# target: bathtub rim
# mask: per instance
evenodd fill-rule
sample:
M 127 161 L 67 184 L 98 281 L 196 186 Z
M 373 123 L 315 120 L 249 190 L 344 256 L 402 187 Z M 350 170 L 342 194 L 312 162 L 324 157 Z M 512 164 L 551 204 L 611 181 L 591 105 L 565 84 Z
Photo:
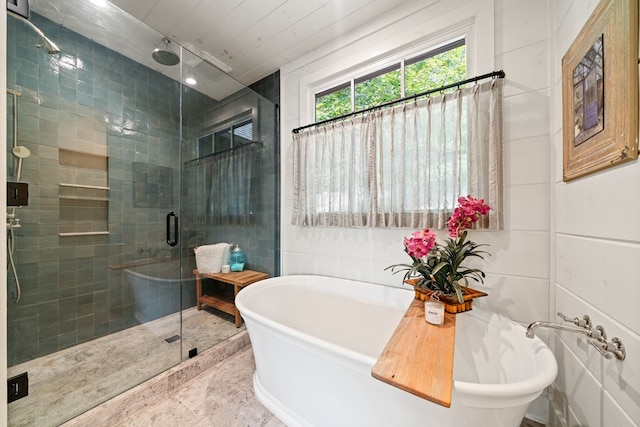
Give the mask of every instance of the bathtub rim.
M 471 312 L 457 314 L 462 316 L 471 315 L 487 323 L 486 315 L 496 315 L 517 329 L 522 329 L 522 337 L 526 339 L 525 343 L 531 340 L 531 344 L 536 374 L 524 380 L 505 383 L 476 383 L 453 379 L 453 390 L 456 395 L 457 403 L 467 406 L 494 407 L 496 408 L 506 406 L 505 403 L 514 405 L 532 401 L 542 393 L 556 378 L 558 369 L 556 360 L 548 346 L 537 336 L 531 339 L 525 337 L 525 328 L 515 321 L 501 314 L 482 308 L 475 308 Z M 236 305 L 242 316 L 250 319 L 247 326 L 255 321 L 262 329 L 266 326 L 278 332 L 304 342 L 308 342 L 328 352 L 333 352 L 366 365 L 370 371 L 377 359 L 323 340 L 272 320 L 246 307 L 245 300 L 249 300 L 254 294 L 261 292 L 271 287 L 302 280 L 327 280 L 345 283 L 349 282 L 389 288 L 413 294 L 411 290 L 361 281 L 323 275 L 299 274 L 273 277 L 254 284 L 241 290 L 236 297 Z M 491 405 L 487 406 L 487 400 L 499 398 L 501 403 L 495 406 Z M 413 295 L 406 306 L 413 300 Z M 545 369 L 546 365 L 552 369 Z

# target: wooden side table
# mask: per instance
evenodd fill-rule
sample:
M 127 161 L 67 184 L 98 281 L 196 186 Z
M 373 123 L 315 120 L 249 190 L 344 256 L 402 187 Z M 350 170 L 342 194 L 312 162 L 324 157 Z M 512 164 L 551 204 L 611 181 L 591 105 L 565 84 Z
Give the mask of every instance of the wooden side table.
M 250 270 L 245 270 L 240 272 L 220 273 L 200 273 L 197 269 L 192 270 L 196 278 L 197 310 L 201 310 L 203 303 L 211 307 L 235 316 L 235 326 L 240 327 L 242 323 L 242 318 L 235 305 L 235 297 L 242 288 L 258 281 L 268 278 L 269 274 Z M 214 295 L 202 295 L 202 278 L 209 278 L 219 282 L 234 286 L 234 293 L 232 299 Z

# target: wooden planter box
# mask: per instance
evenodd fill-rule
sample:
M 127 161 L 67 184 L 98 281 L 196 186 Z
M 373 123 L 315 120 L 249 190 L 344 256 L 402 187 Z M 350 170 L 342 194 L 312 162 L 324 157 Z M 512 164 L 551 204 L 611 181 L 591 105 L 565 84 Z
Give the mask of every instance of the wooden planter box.
M 444 303 L 445 307 L 445 311 L 452 314 L 468 311 L 472 309 L 473 299 L 480 297 L 487 296 L 488 294 L 465 286 L 461 286 L 464 302 L 460 303 L 456 295 L 447 295 L 439 294 L 437 299 Z M 415 288 L 418 279 L 410 279 L 405 282 L 414 286 L 415 298 L 422 301 L 429 300 L 434 291 L 428 290 L 423 291 L 419 289 Z

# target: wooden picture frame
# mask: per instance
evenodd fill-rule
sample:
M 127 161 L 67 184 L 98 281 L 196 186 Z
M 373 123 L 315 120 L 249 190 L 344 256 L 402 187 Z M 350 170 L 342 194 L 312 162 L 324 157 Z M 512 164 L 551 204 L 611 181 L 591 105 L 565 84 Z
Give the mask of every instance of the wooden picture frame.
M 638 157 L 638 0 L 602 0 L 562 59 L 563 147 L 563 180 L 568 181 Z

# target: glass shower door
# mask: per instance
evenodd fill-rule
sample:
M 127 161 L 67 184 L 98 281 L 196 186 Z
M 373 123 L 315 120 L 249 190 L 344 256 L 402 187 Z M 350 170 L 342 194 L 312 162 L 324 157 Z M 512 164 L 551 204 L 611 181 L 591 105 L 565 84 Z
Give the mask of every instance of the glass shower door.
M 20 227 L 14 227 L 12 240 L 15 275 L 9 274 L 7 286 L 8 377 L 28 373 L 29 395 L 8 404 L 9 425 L 57 425 L 178 364 L 182 360 L 181 329 L 182 304 L 180 245 L 167 246 L 166 219 L 168 212 L 180 213 L 181 97 L 180 66 L 151 68 L 151 51 L 135 60 L 132 53 L 146 46 L 118 49 L 121 34 L 84 35 L 62 22 L 113 22 L 109 28 L 125 34 L 129 30 L 132 43 L 156 38 L 160 44 L 163 37 L 108 3 L 103 9 L 88 2 L 31 0 L 31 21 L 59 46 L 60 52 L 52 53 L 36 48 L 41 39 L 26 23 L 9 15 L 7 23 L 7 86 L 17 97 L 7 97 L 8 111 L 17 111 L 15 129 L 13 116 L 8 118 L 8 127 L 18 146 L 26 147 L 31 155 L 22 159 L 20 174 L 12 157 L 13 139 L 7 143 L 9 179 L 29 185 L 29 203 L 15 208 L 14 219 L 19 219 Z

